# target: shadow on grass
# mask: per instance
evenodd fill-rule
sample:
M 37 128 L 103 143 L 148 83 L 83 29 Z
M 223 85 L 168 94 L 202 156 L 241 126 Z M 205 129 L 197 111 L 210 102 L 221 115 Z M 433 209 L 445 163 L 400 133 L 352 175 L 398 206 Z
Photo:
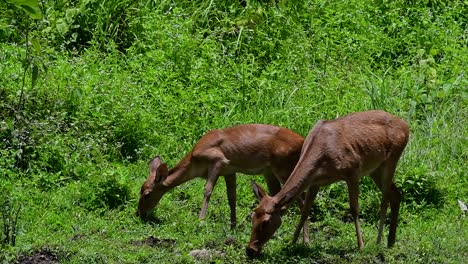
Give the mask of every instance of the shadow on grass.
M 145 218 L 143 218 L 140 220 L 144 223 L 149 224 L 152 226 L 158 225 L 164 222 L 159 218 L 153 215 L 151 215 Z
M 277 250 L 273 251 L 265 252 L 257 259 L 263 263 L 355 263 L 386 263 L 385 253 L 385 249 L 381 248 L 371 248 L 360 250 L 353 246 L 349 246 L 322 244 L 311 244 L 307 245 L 301 244 L 289 244 L 283 246 Z
M 306 245 L 302 244 L 289 244 L 284 246 L 279 251 L 264 253 L 258 258 L 259 261 L 264 262 L 298 263 L 303 263 L 304 260 L 308 263 L 334 263 L 341 262 L 345 263 L 351 261 L 353 254 L 358 250 L 352 247 L 344 248 L 338 246 L 334 246 L 315 244 Z
M 131 242 L 132 245 L 139 246 L 146 245 L 152 247 L 164 247 L 173 248 L 176 244 L 176 240 L 172 239 L 163 239 L 152 236 L 150 236 L 146 238 L 141 240 L 136 240 Z
M 283 247 L 280 252 L 285 255 L 291 255 L 303 257 L 307 258 L 308 257 L 317 257 L 319 258 L 324 255 L 331 255 L 340 257 L 342 259 L 347 259 L 350 254 L 354 253 L 358 249 L 352 248 L 344 248 L 336 246 L 326 246 L 319 244 L 303 245 L 305 244 L 291 244 L 287 247 Z

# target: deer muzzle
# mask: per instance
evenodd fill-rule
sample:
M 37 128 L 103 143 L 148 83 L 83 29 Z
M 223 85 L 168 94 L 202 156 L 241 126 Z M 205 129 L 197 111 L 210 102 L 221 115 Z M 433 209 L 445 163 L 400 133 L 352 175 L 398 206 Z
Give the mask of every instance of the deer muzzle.
M 260 250 L 249 246 L 247 247 L 246 248 L 246 254 L 247 256 L 252 258 L 257 257 L 260 255 Z

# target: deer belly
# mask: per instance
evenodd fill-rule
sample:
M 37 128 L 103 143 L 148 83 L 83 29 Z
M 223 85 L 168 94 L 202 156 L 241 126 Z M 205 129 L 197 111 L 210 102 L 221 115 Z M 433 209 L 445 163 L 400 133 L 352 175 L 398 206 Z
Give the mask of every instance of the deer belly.
M 246 167 L 248 168 L 243 167 L 229 166 L 229 167 L 222 170 L 221 174 L 229 174 L 240 173 L 248 175 L 257 175 L 264 174 L 268 171 L 268 167 Z

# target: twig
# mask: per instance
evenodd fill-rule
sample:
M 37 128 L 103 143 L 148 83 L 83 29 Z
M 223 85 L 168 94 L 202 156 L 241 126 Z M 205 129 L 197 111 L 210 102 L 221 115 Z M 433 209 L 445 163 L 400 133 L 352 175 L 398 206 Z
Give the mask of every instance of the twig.
M 19 99 L 16 111 L 14 118 L 14 126 L 16 123 L 17 120 L 18 122 L 18 117 L 19 113 L 22 109 L 24 106 L 24 91 L 26 76 L 29 64 L 29 29 L 27 29 L 26 32 L 26 50 L 24 66 L 24 70 L 23 74 L 21 90 Z

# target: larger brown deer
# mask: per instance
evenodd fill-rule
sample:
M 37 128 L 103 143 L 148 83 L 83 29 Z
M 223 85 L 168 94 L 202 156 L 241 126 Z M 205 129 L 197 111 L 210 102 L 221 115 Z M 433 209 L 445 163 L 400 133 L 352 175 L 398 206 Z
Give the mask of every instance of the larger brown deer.
M 389 248 L 395 243 L 397 225 L 401 195 L 393 182 L 393 178 L 398 161 L 409 139 L 409 127 L 403 120 L 383 111 L 371 111 L 354 113 L 331 121 L 319 121 L 309 133 L 305 140 L 299 160 L 291 175 L 279 193 L 272 197 L 268 196 L 261 187 L 254 183 L 254 192 L 260 202 L 253 215 L 252 219 L 253 227 L 249 244 L 246 249 L 247 255 L 253 257 L 259 255 L 262 248 L 280 226 L 282 212 L 299 195 L 308 188 L 299 224 L 294 234 L 293 243 L 297 240 L 300 228 L 306 221 L 312 204 L 320 187 L 342 180 L 346 182 L 348 188 L 351 211 L 354 221 L 357 236 L 358 248 L 362 248 L 363 244 L 358 215 L 358 198 L 360 177 L 364 175 L 370 175 L 373 180 L 383 194 L 377 240 L 380 244 L 388 203 L 391 208 L 391 219 L 388 240 Z
M 202 177 L 207 179 L 205 187 L 204 198 L 199 218 L 203 219 L 206 215 L 209 201 L 214 187 L 220 175 L 224 176 L 226 184 L 228 200 L 231 212 L 231 228 L 236 227 L 236 172 L 250 175 L 257 174 L 263 174 L 266 178 L 267 184 L 271 194 L 275 194 L 281 189 L 280 180 L 282 184 L 287 180 L 299 158 L 304 138 L 291 130 L 270 125 L 254 124 L 246 124 L 208 132 L 198 141 L 193 149 L 170 171 L 158 156 L 150 162 L 150 173 L 148 178 L 141 188 L 140 196 L 137 213 L 140 217 L 146 217 L 159 202 L 163 195 L 178 185 L 198 177 Z

